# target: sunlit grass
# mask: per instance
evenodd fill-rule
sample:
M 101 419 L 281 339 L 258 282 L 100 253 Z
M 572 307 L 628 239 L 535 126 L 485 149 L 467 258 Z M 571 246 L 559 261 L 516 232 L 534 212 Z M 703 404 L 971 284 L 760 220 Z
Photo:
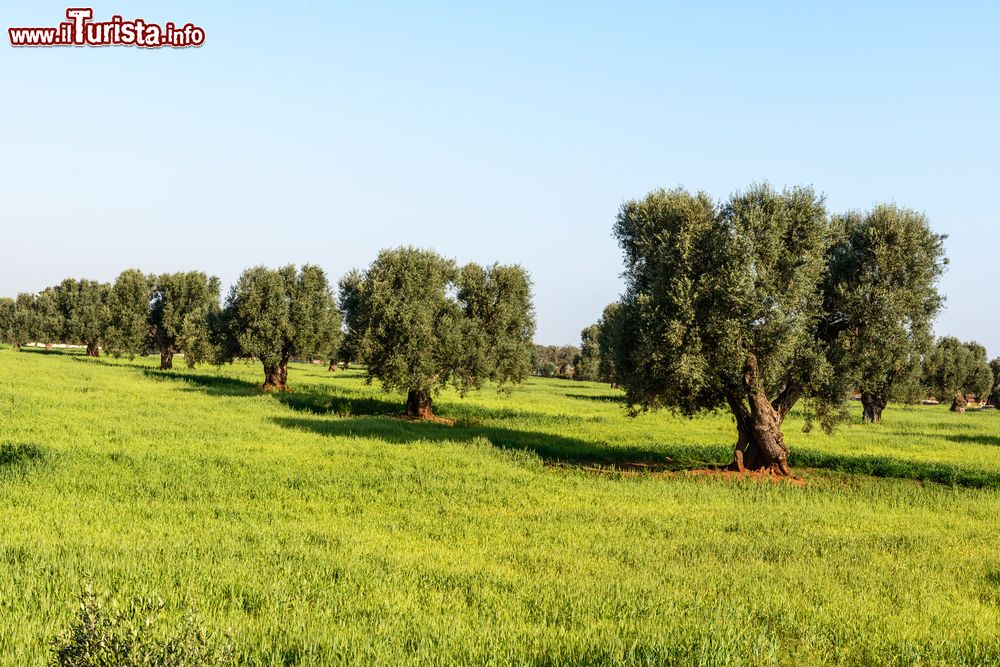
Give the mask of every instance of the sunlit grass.
M 411 423 L 396 418 L 404 399 L 367 385 L 358 370 L 329 374 L 323 366 L 296 365 L 291 372 L 292 396 L 260 395 L 260 367 L 252 364 L 161 373 L 149 361 L 93 360 L 67 353 L 17 352 L 0 348 L 0 659 L 13 666 L 46 662 L 51 638 L 68 625 L 85 584 L 117 600 L 157 593 L 175 615 L 192 606 L 212 629 L 230 630 L 241 661 L 250 664 L 970 664 L 1000 664 L 1000 417 L 995 411 L 953 415 L 944 408 L 890 406 L 880 427 L 848 426 L 831 435 L 801 432 L 801 415 L 785 428 L 804 487 L 694 478 L 683 469 L 729 461 L 734 434 L 732 420 L 724 414 L 691 420 L 656 413 L 626 418 L 618 392 L 597 384 L 534 379 L 505 396 L 489 390 L 462 398 L 446 391 L 434 407 L 456 425 Z M 679 472 L 667 475 L 606 474 L 587 471 L 645 461 Z

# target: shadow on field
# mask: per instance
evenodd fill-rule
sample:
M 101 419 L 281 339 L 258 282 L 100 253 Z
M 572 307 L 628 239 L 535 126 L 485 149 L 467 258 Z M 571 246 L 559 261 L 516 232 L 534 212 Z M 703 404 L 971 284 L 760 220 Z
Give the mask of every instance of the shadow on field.
M 592 395 L 572 393 L 564 394 L 568 398 L 578 399 L 594 401 L 616 403 L 624 403 L 625 399 L 624 395 L 619 396 L 597 395 Z
M 342 390 L 336 394 L 308 386 L 300 391 L 269 394 L 276 400 L 295 410 L 317 414 L 360 415 L 397 413 L 403 408 L 402 403 L 388 401 L 365 395 L 345 395 Z M 262 392 L 258 383 L 225 376 L 184 372 L 164 371 L 146 368 L 140 370 L 147 377 L 157 380 L 165 380 L 188 383 L 193 388 L 212 396 L 241 397 L 260 396 Z
M 799 449 L 793 449 L 790 460 L 793 470 L 797 467 L 819 468 L 857 475 L 866 475 L 876 477 L 895 478 L 975 488 L 1000 488 L 1000 473 L 981 469 L 956 467 L 951 465 L 901 460 L 890 457 L 868 456 L 859 457 L 842 454 L 831 454 Z
M 535 453 L 545 461 L 578 464 L 590 464 L 622 467 L 637 464 L 654 464 L 656 470 L 682 470 L 696 464 L 690 460 L 681 461 L 661 449 L 655 450 L 636 447 L 606 447 L 589 441 L 546 433 L 502 428 L 473 426 L 461 423 L 451 426 L 433 422 L 417 422 L 387 417 L 365 417 L 348 419 L 295 418 L 272 418 L 273 422 L 287 428 L 310 431 L 327 436 L 371 438 L 398 444 L 407 444 L 420 441 L 443 442 L 463 442 L 482 437 L 497 448 L 522 450 Z
M 993 446 L 1000 446 L 1000 436 L 984 435 L 952 434 L 954 435 L 943 435 L 944 439 L 961 444 L 971 444 Z

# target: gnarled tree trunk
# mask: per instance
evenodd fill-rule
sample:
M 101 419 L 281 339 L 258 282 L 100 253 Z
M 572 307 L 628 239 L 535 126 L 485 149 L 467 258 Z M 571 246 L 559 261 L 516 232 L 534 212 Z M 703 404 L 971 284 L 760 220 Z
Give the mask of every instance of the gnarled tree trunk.
M 92 341 L 87 344 L 86 355 L 89 357 L 100 357 L 99 345 L 96 341 Z
M 871 392 L 862 392 L 861 396 L 861 400 L 863 408 L 863 422 L 868 423 L 881 423 L 882 413 L 887 404 L 887 398 L 884 391 L 873 391 Z
M 782 476 L 790 474 L 788 459 L 790 452 L 785 442 L 781 427 L 784 419 L 796 402 L 801 393 L 797 387 L 791 384 L 784 387 L 774 401 L 769 400 L 763 390 L 760 372 L 756 358 L 751 355 L 747 362 L 743 386 L 730 388 L 726 393 L 728 402 L 737 423 L 738 436 L 732 467 L 740 472 L 767 470 Z
M 168 370 L 172 369 L 172 362 L 174 354 L 173 346 L 167 346 L 162 348 L 161 349 L 160 354 L 161 358 L 160 367 L 161 370 Z
M 958 391 L 955 395 L 950 410 L 960 414 L 965 412 L 968 401 L 962 392 Z
M 337 361 L 335 359 L 331 359 L 329 363 L 328 371 L 331 372 L 336 372 L 338 369 Z
M 290 361 L 290 352 L 284 351 L 276 364 L 264 362 L 264 373 L 265 379 L 262 389 L 266 392 L 275 391 L 282 392 L 289 391 L 287 384 L 288 365 Z
M 432 398 L 429 390 L 409 390 L 407 398 L 407 414 L 412 417 L 420 419 L 425 419 L 433 416 L 432 405 Z

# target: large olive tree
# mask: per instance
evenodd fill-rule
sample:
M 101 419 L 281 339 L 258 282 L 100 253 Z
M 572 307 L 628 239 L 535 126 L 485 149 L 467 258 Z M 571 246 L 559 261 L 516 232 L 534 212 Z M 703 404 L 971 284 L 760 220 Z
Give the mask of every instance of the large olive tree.
M 322 269 L 313 265 L 304 265 L 300 271 L 290 265 L 276 270 L 260 266 L 247 269 L 229 292 L 223 317 L 230 342 L 228 356 L 239 356 L 257 359 L 262 363 L 264 371 L 263 390 L 268 391 L 287 391 L 288 366 L 292 358 L 328 358 L 336 347 L 341 335 L 341 316 L 328 280 Z
M 529 275 L 520 267 L 495 264 L 486 268 L 472 263 L 462 267 L 431 251 L 409 248 L 382 251 L 357 282 L 342 285 L 341 302 L 347 307 L 348 339 L 355 341 L 368 369 L 369 379 L 377 378 L 386 389 L 407 392 L 406 412 L 416 418 L 432 417 L 432 391 L 450 383 L 464 393 L 488 380 L 502 385 L 521 381 L 531 370 L 534 324 Z
M 865 330 L 867 313 L 890 308 L 889 321 L 911 328 L 907 318 L 922 307 L 930 317 L 938 306 L 932 285 L 937 272 L 939 238 L 926 234 L 921 220 L 885 223 L 879 213 L 863 224 L 831 223 L 822 200 L 812 189 L 800 187 L 779 192 L 759 184 L 719 205 L 704 193 L 659 190 L 622 206 L 614 230 L 625 254 L 626 292 L 615 315 L 617 344 L 615 372 L 633 408 L 671 408 L 688 415 L 725 406 L 733 413 L 738 433 L 733 465 L 739 469 L 767 469 L 787 475 L 789 450 L 782 431 L 783 420 L 800 399 L 809 399 L 823 426 L 829 428 L 843 415 L 848 391 L 866 367 L 856 356 L 885 354 L 883 349 L 873 344 L 860 348 L 843 337 Z M 879 271 L 886 265 L 879 243 L 863 243 L 855 237 L 904 227 L 919 241 L 921 257 L 907 257 L 887 269 L 891 274 L 919 263 L 923 277 L 915 279 L 917 295 L 905 294 L 902 307 L 889 303 L 901 295 L 878 280 L 863 280 L 845 267 Z M 852 288 L 868 292 L 858 305 L 843 294 Z M 861 252 L 862 258 L 843 258 L 842 252 Z M 904 245 L 903 254 L 917 252 Z
M 853 385 L 861 393 L 864 422 L 879 422 L 888 400 L 908 398 L 919 377 L 922 359 L 933 344 L 932 324 L 944 301 L 937 289 L 937 282 L 946 265 L 943 243 L 945 237 L 932 232 L 925 214 L 883 203 L 866 213 L 850 213 L 833 219 L 835 240 L 829 252 L 827 275 L 824 285 L 825 300 L 823 317 L 837 337 L 838 357 L 843 363 L 842 371 L 853 375 Z

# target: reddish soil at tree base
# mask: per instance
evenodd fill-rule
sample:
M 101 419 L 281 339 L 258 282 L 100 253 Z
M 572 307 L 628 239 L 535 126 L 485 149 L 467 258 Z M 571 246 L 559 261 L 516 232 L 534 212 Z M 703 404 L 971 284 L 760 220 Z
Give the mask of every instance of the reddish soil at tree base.
M 787 483 L 803 488 L 807 485 L 803 478 L 795 476 L 775 474 L 769 469 L 740 472 L 727 467 L 687 469 L 678 470 L 674 468 L 668 468 L 666 464 L 635 462 L 626 462 L 610 465 L 597 462 L 574 465 L 566 463 L 553 463 L 550 467 L 567 468 L 576 468 L 599 474 L 612 474 L 629 477 L 649 476 L 660 477 L 668 477 L 693 476 L 732 482 L 747 480 L 760 483 L 769 482 L 774 484 Z
M 396 418 L 407 421 L 418 422 L 427 422 L 441 424 L 451 426 L 455 425 L 455 421 L 451 419 L 434 415 L 423 417 L 414 416 L 407 413 L 401 413 L 396 416 Z

